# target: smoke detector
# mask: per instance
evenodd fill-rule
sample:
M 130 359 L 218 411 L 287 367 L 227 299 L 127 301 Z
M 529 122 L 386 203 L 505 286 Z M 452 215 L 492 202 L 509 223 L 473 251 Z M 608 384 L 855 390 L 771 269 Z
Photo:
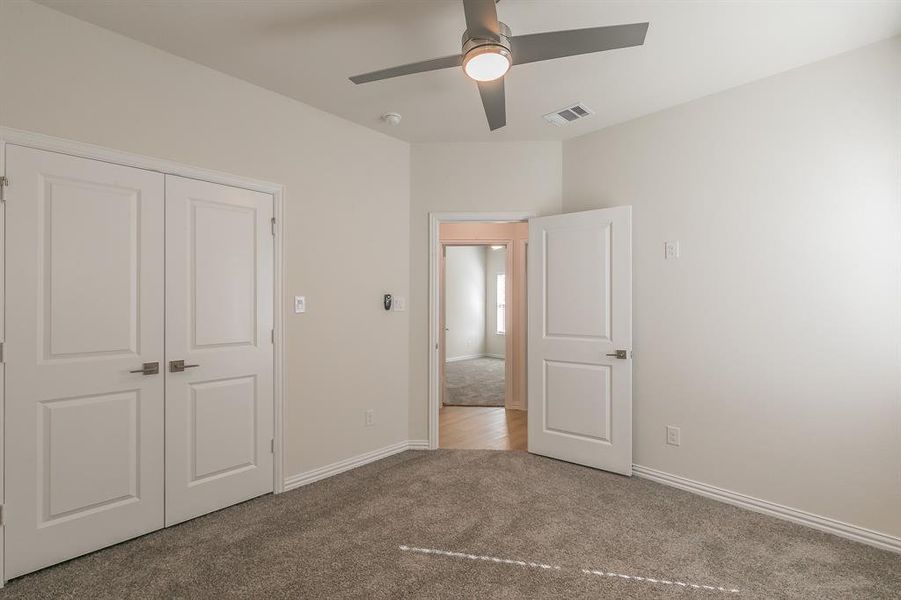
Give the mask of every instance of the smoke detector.
M 383 122 L 388 124 L 392 126 L 396 126 L 400 124 L 402 117 L 400 114 L 394 112 L 390 112 L 382 115 L 380 118 Z
M 575 121 L 589 116 L 595 113 L 582 103 L 579 103 L 544 115 L 544 119 L 548 122 L 558 127 L 570 124 Z

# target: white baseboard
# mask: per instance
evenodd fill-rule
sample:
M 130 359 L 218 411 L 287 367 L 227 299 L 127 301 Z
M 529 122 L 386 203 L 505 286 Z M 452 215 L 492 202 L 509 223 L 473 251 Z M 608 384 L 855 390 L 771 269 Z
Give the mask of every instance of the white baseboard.
M 483 358 L 487 355 L 483 353 L 478 354 L 458 356 L 451 358 L 447 358 L 446 361 L 448 363 L 456 362 L 475 359 L 479 358 Z
M 901 553 L 901 538 L 864 528 L 753 497 L 647 467 L 633 464 L 633 474 L 637 476 L 756 512 L 786 520 L 882 549 Z
M 481 358 L 486 358 L 505 359 L 505 356 L 501 354 L 483 353 L 479 354 L 460 356 L 446 359 L 446 363 L 458 362 L 459 361 L 471 360 Z
M 338 474 L 410 449 L 419 450 L 428 448 L 428 441 L 416 440 L 414 441 L 403 441 L 375 450 L 302 473 L 296 474 L 285 478 L 284 485 L 284 491 L 288 491 Z
M 633 475 L 690 492 L 742 508 L 803 525 L 841 537 L 890 551 L 901 553 L 901 538 L 760 499 L 633 463 Z M 429 450 L 429 440 L 409 440 L 400 442 L 303 473 L 296 474 L 285 479 L 284 490 L 288 491 L 344 472 L 407 450 Z

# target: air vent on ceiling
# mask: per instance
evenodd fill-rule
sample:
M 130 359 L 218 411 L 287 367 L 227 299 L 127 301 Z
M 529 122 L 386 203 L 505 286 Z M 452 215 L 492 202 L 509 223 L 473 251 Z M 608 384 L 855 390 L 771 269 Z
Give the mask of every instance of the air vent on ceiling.
M 550 123 L 560 127 L 594 114 L 594 112 L 582 103 L 581 103 L 544 115 L 544 119 Z

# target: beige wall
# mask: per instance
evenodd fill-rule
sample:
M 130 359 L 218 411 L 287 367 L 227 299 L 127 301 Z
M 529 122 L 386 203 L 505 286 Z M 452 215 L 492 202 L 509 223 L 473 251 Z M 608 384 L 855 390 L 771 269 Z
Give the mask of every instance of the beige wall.
M 309 305 L 306 315 L 287 314 L 286 476 L 408 439 L 408 312 L 385 312 L 380 305 L 383 292 L 407 296 L 409 272 L 409 145 L 304 105 L 32 3 L 6 0 L 0 4 L 0 125 L 49 134 L 287 185 L 285 234 L 287 270 L 286 295 L 305 294 Z M 364 409 L 374 408 L 376 426 L 364 427 Z M 354 368 L 354 377 L 347 377 L 348 365 Z
M 639 464 L 894 535 L 901 535 L 901 298 L 901 183 L 901 37 L 564 143 L 564 210 L 632 204 L 634 224 L 634 459 Z M 665 425 L 681 426 L 681 447 L 665 445 Z M 681 242 L 681 259 L 664 261 L 665 240 Z
M 475 143 L 413 144 L 411 149 L 410 230 L 410 439 L 426 440 L 428 436 L 428 360 L 429 212 L 474 212 L 533 211 L 537 214 L 553 214 L 561 211 L 562 162 L 561 145 L 557 142 L 525 142 L 521 143 Z
M 0 2 L 0 124 L 286 184 L 286 295 L 306 294 L 308 314 L 287 317 L 286 475 L 299 473 L 399 441 L 427 438 L 428 276 L 428 213 L 526 211 L 542 214 L 633 204 L 635 271 L 635 460 L 640 464 L 896 535 L 901 535 L 901 293 L 901 183 L 901 40 L 890 41 L 709 97 L 565 143 L 521 143 L 408 145 L 301 104 L 26 1 Z M 386 312 L 380 307 L 383 292 L 409 296 L 408 312 Z M 663 262 L 663 241 L 680 240 L 682 258 Z M 681 426 L 682 446 L 664 445 L 664 426 Z M 363 410 L 376 411 L 376 426 L 363 427 Z
M 445 265 L 445 326 L 446 360 L 451 361 L 485 355 L 486 349 L 486 246 L 448 246 L 446 250 Z
M 496 281 L 497 275 L 505 273 L 507 256 L 505 247 L 494 250 L 489 246 L 462 246 L 450 245 L 446 247 L 445 272 L 445 293 L 446 357 L 447 361 L 486 355 L 501 358 L 505 356 L 506 337 L 497 333 L 496 303 L 497 299 Z

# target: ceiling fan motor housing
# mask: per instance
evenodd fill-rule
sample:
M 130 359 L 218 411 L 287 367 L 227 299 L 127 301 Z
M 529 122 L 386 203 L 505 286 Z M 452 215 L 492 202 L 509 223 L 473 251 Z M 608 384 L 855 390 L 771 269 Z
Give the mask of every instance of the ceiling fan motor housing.
M 469 36 L 469 31 L 464 31 L 462 38 L 462 48 L 463 64 L 466 65 L 467 59 L 486 52 L 489 52 L 504 55 L 512 65 L 510 37 L 512 37 L 511 31 L 507 25 L 498 21 L 499 34 L 497 39 L 474 38 Z
M 523 64 L 643 45 L 650 24 L 646 22 L 537 33 L 513 37 L 509 27 L 497 19 L 496 0 L 462 0 L 466 25 L 462 38 L 462 53 L 392 67 L 350 77 L 353 83 L 358 84 L 436 70 L 462 67 L 466 76 L 476 82 L 490 130 L 494 130 L 506 126 L 505 76 L 514 64 Z M 573 110 L 560 111 L 564 118 L 568 115 L 574 118 L 578 113 Z M 514 61 L 512 43 L 515 38 L 517 56 Z M 587 109 L 583 109 L 584 114 L 591 114 Z

